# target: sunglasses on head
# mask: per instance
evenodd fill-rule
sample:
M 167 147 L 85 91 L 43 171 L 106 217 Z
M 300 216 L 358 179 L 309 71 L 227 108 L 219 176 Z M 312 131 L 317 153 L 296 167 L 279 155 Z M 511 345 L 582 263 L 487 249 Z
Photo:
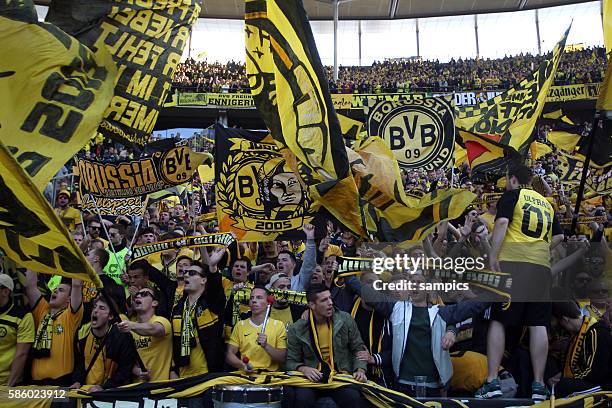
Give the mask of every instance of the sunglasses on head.
M 188 269 L 184 271 L 188 276 L 192 276 L 199 275 L 202 277 L 204 277 L 204 274 L 198 270 L 192 269 Z

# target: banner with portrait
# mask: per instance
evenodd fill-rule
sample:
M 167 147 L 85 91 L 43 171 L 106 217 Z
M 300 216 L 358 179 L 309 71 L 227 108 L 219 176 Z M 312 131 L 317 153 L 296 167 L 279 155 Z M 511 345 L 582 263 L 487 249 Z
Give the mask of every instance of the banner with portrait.
M 415 169 L 435 170 L 445 168 L 451 162 L 453 155 L 455 130 L 454 125 L 453 110 L 450 97 L 424 97 L 420 95 L 416 95 L 412 98 L 397 102 L 382 101 L 377 103 L 369 109 L 367 121 L 368 136 L 381 136 L 393 153 L 400 167 L 410 170 Z
M 307 190 L 292 171 L 272 138 L 266 133 L 227 128 L 216 124 L 215 166 L 217 215 L 221 231 L 233 231 L 240 241 L 250 242 L 257 241 L 268 241 L 284 239 L 303 239 L 304 235 L 301 229 L 304 224 L 313 222 L 316 212 L 311 208 L 312 202 L 308 195 Z

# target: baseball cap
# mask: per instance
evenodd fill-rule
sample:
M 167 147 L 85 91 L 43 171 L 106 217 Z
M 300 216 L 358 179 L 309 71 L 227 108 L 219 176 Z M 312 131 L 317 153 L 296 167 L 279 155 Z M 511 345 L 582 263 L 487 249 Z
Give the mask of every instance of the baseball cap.
M 9 276 L 5 274 L 0 274 L 0 286 L 5 287 L 12 291 L 14 290 L 14 284 L 13 279 Z
M 63 189 L 58 192 L 57 197 L 59 197 L 61 195 L 65 195 L 69 198 L 70 198 L 70 194 L 67 189 Z
M 282 273 L 276 273 L 278 274 L 274 274 L 270 279 L 269 283 L 265 286 L 268 290 L 272 289 L 273 285 L 280 279 L 284 278 L 288 278 L 290 277 L 286 274 Z

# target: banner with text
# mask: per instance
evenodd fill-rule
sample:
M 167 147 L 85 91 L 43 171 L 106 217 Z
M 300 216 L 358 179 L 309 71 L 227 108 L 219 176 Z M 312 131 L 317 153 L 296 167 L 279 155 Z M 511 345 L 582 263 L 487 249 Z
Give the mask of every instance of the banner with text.
M 417 92 L 395 93 L 365 94 L 332 94 L 331 97 L 334 108 L 338 110 L 363 109 L 373 101 L 401 101 L 413 99 L 415 95 L 428 96 L 452 96 L 455 106 L 474 106 L 491 99 L 501 94 L 502 90 L 484 91 L 444 92 Z M 207 93 L 177 92 L 175 101 L 166 103 L 166 107 L 179 106 L 206 106 L 224 108 L 255 108 L 251 93 Z M 596 100 L 600 92 L 601 84 L 597 83 L 586 84 L 555 86 L 551 87 L 545 100 L 547 102 L 562 102 L 586 100 Z
M 190 28 L 200 13 L 200 2 L 196 0 L 154 0 L 139 2 L 127 0 L 116 0 L 109 2 L 102 0 L 52 0 L 46 19 L 77 38 L 86 45 L 99 50 L 107 50 L 111 53 L 118 68 L 119 74 L 115 83 L 115 94 L 100 126 L 99 131 L 106 136 L 112 137 L 122 142 L 143 146 L 147 143 L 170 88 L 173 75 L 189 37 Z
M 35 9 L 32 3 L 0 0 L 0 36 L 2 43 L 0 50 L 0 96 L 2 103 L 0 110 L 0 138 L 7 148 L 32 179 L 39 191 L 44 190 L 48 183 L 72 156 L 88 143 L 97 128 L 112 97 L 114 80 L 116 74 L 111 57 L 108 53 L 100 53 L 95 56 L 91 50 L 51 24 L 38 22 Z

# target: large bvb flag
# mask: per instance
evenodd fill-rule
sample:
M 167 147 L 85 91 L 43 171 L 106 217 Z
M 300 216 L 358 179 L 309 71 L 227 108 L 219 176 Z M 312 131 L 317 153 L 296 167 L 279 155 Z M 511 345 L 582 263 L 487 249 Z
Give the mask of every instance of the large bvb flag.
M 518 84 L 501 94 L 474 107 L 459 107 L 456 115 L 455 124 L 466 148 L 471 167 L 475 173 L 490 174 L 498 177 L 505 174 L 508 158 L 513 158 L 519 155 L 525 156 L 533 138 L 533 131 L 537 121 L 544 107 L 546 97 L 554 79 L 556 71 L 571 25 L 565 32 L 562 38 L 555 46 L 551 57 L 540 64 L 539 68 Z
M 475 196 L 470 192 L 458 190 L 450 190 L 439 195 L 428 196 L 417 202 L 409 201 L 404 194 L 396 161 L 381 139 L 375 137 L 371 142 L 361 141 L 354 150 L 345 147 L 338 119 L 334 110 L 323 69 L 301 0 L 246 0 L 245 6 L 247 73 L 255 103 L 274 139 L 285 149 L 283 153 L 294 170 L 309 187 L 310 196 L 347 227 L 363 236 L 371 234 L 382 240 L 395 241 L 418 240 L 438 221 L 457 217 Z
M 141 1 L 119 0 L 110 1 L 100 0 L 52 0 L 46 19 L 75 37 L 86 45 L 96 50 L 106 49 L 111 53 L 119 71 L 115 86 L 115 94 L 99 128 L 100 133 L 125 143 L 143 146 L 148 140 L 171 85 L 172 78 L 188 39 L 191 25 L 196 21 L 200 11 L 200 0 L 157 0 Z
M 0 139 L 32 179 L 37 188 L 42 192 L 49 181 L 68 160 L 89 141 L 99 124 L 112 96 L 115 73 L 114 65 L 108 53 L 93 54 L 90 50 L 52 24 L 38 22 L 33 3 L 29 1 L 20 2 L 5 0 L 0 0 L 0 37 L 2 41 L 0 48 L 0 97 L 2 104 L 0 111 Z

